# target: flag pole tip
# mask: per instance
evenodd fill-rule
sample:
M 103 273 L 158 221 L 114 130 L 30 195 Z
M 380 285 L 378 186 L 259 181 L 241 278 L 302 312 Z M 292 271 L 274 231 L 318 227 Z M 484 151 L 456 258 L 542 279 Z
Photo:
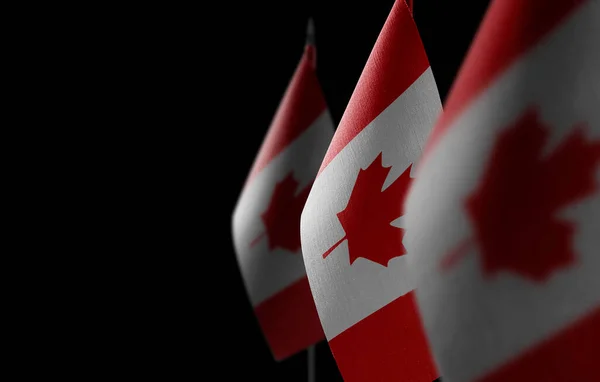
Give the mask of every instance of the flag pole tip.
M 307 29 L 306 33 L 307 41 L 308 44 L 314 44 L 315 42 L 315 31 L 314 22 L 312 17 L 309 17 L 307 25 Z

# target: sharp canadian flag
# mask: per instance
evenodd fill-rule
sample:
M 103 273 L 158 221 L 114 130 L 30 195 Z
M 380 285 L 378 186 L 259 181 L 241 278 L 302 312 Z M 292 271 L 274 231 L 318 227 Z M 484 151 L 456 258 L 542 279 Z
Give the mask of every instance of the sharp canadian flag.
M 445 112 L 432 132 L 406 203 L 409 264 L 418 277 L 416 293 L 424 324 L 444 381 L 590 381 L 599 379 L 600 335 L 600 1 L 495 0 L 489 9 L 446 103 Z
M 439 95 L 416 25 L 404 0 L 398 0 L 394 4 L 372 51 L 328 150 L 302 213 L 301 226 L 302 248 L 310 284 L 320 318 L 330 347 L 345 381 L 367 381 L 398 380 L 431 382 L 438 377 L 413 299 L 413 281 L 406 264 L 406 252 L 403 246 L 403 198 L 412 180 L 411 174 L 428 134 L 441 110 Z
M 254 163 L 233 214 L 233 236 L 238 262 L 251 303 L 275 359 L 281 360 L 323 339 L 324 335 L 314 304 L 305 271 L 300 242 L 300 215 L 310 189 L 333 134 L 334 127 L 318 82 L 315 69 L 315 46 L 308 42 L 300 62 L 281 102 Z

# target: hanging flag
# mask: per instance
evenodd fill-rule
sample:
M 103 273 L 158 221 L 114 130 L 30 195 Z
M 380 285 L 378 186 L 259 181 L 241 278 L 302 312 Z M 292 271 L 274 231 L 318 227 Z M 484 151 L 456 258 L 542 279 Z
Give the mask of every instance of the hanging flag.
M 598 381 L 598 361 L 600 353 L 600 161 L 600 1 L 495 0 L 489 8 L 447 101 L 444 113 L 430 137 L 407 201 L 406 240 L 410 268 L 416 272 L 418 302 L 426 330 L 444 381 Z
M 320 318 L 330 347 L 345 381 L 434 381 L 438 375 L 430 354 L 413 296 L 413 281 L 406 264 L 406 251 L 403 245 L 404 225 L 403 198 L 412 181 L 412 171 L 429 132 L 441 110 L 441 103 L 433 76 L 415 24 L 404 0 L 397 0 L 394 4 L 363 71 L 325 157 L 302 214 L 301 225 L 302 248 L 310 284 Z
M 254 163 L 233 214 L 233 237 L 238 262 L 250 300 L 257 318 L 275 359 L 281 360 L 322 340 L 324 336 L 307 280 L 300 246 L 300 215 L 310 189 L 333 134 L 334 126 L 326 105 L 316 74 L 315 63 L 315 48 L 310 27 L 309 36 L 304 53 L 276 113 Z

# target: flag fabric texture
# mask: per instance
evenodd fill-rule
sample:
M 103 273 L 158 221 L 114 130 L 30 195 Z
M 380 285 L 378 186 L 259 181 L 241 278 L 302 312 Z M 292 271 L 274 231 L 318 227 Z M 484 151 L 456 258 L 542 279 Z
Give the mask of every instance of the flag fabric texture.
M 399 380 L 432 382 L 438 375 L 430 354 L 413 296 L 413 279 L 406 265 L 406 253 L 402 241 L 404 231 L 403 198 L 412 181 L 412 172 L 428 134 L 441 110 L 440 97 L 416 26 L 404 0 L 397 0 L 393 6 L 367 62 L 326 154 L 303 211 L 301 221 L 301 243 L 307 273 L 319 316 L 331 350 L 345 381 L 384 381 Z
M 275 359 L 282 360 L 323 339 L 324 335 L 314 304 L 305 271 L 300 243 L 300 215 L 307 196 L 327 148 L 333 135 L 334 127 L 316 75 L 314 44 L 307 43 L 304 53 L 274 117 L 239 198 L 233 214 L 232 225 L 234 244 L 238 262 L 248 295 L 263 333 Z
M 600 346 L 600 126 L 600 1 L 495 0 L 490 6 L 451 91 L 443 113 L 430 136 L 406 203 L 408 262 L 417 279 L 416 297 L 430 343 L 444 381 L 598 381 Z

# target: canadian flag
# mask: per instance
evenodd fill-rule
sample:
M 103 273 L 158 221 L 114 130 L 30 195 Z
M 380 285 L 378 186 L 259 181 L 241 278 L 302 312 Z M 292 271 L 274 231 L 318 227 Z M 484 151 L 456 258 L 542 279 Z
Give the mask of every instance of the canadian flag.
M 238 262 L 248 295 L 260 325 L 275 359 L 281 360 L 323 339 L 324 335 L 314 304 L 305 271 L 300 242 L 300 215 L 312 184 L 332 136 L 334 127 L 318 82 L 315 67 L 315 48 L 310 38 L 303 55 L 276 113 L 254 163 L 233 214 L 233 237 Z
M 599 379 L 600 335 L 600 1 L 497 0 L 492 3 L 454 85 L 443 114 L 432 133 L 406 202 L 408 260 L 417 277 L 417 298 L 426 330 L 444 381 L 590 381 Z
M 438 375 L 431 357 L 412 293 L 414 283 L 406 262 L 406 251 L 402 242 L 404 232 L 403 199 L 412 181 L 412 172 L 428 134 L 441 110 L 441 104 L 435 82 L 415 24 L 404 0 L 396 0 L 373 49 L 333 138 L 302 213 L 301 224 L 301 243 L 308 277 L 319 315 L 330 347 L 345 381 L 433 381 Z

